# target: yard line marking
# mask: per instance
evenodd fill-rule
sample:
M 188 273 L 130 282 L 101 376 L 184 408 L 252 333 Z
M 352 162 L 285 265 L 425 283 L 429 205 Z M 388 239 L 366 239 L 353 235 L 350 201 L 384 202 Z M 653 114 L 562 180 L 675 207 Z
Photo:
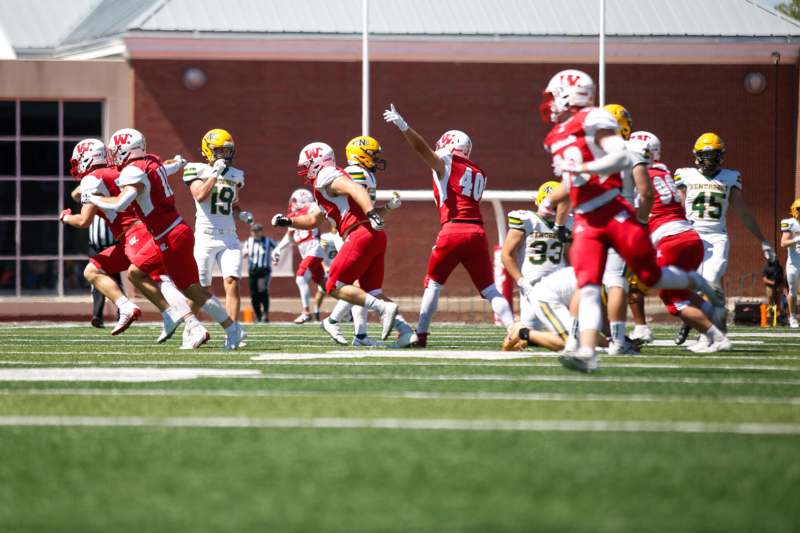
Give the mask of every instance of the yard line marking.
M 67 427 L 132 427 L 203 428 L 236 428 L 339 429 L 441 430 L 472 431 L 566 432 L 711 433 L 762 435 L 800 435 L 800 424 L 744 423 L 715 423 L 683 421 L 667 422 L 645 421 L 640 422 L 563 420 L 508 420 L 411 419 L 395 418 L 280 418 L 222 417 L 109 417 L 74 416 L 0 416 L 0 426 Z
M 23 389 L 0 389 L 0 396 L 66 396 L 169 397 L 224 397 L 249 398 L 268 397 L 272 398 L 289 397 L 342 397 L 402 399 L 514 401 L 537 402 L 617 402 L 662 403 L 696 402 L 730 404 L 800 405 L 800 397 L 760 396 L 689 396 L 634 394 L 611 394 L 517 393 L 471 392 L 386 391 L 291 391 L 224 389 L 119 389 L 71 388 Z
M 503 360 L 526 359 L 533 355 L 552 355 L 552 352 L 511 352 L 475 350 L 469 351 L 431 350 L 420 351 L 416 350 L 391 350 L 379 349 L 366 352 L 354 351 L 336 350 L 320 353 L 262 353 L 252 357 L 250 361 L 271 361 L 283 359 L 290 360 L 297 360 L 329 358 L 357 358 L 361 357 L 382 358 L 411 358 L 434 359 L 460 359 Z
M 239 370 L 192 368 L 117 368 L 86 367 L 81 368 L 32 368 L 0 369 L 0 381 L 59 381 L 82 382 L 147 382 L 185 380 L 190 380 L 204 378 L 258 378 L 262 376 L 260 370 Z

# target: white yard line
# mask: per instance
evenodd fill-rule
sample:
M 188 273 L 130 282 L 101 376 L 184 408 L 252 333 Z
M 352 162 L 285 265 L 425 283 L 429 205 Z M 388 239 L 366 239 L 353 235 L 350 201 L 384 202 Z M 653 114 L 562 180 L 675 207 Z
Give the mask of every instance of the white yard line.
M 104 368 L 96 367 L 70 368 L 6 368 L 0 369 L 0 381 L 33 381 L 37 382 L 50 381 L 91 382 L 149 382 L 187 380 L 191 380 L 203 378 L 258 378 L 262 376 L 261 371 L 255 370 L 212 369 L 204 368 L 130 368 L 120 367 Z
M 154 417 L 6 416 L 0 418 L 0 426 L 71 427 L 157 427 L 180 428 L 244 428 L 353 429 L 428 430 L 545 432 L 620 432 L 643 433 L 696 433 L 774 435 L 800 435 L 800 424 L 738 423 L 713 423 L 683 421 L 669 422 L 644 421 L 640 422 L 559 420 L 468 420 L 446 419 L 360 418 L 261 418 L 239 417 Z

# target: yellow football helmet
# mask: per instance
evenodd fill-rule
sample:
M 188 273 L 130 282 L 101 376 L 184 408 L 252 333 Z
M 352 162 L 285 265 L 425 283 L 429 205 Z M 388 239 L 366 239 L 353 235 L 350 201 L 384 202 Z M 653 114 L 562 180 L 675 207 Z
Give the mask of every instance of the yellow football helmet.
M 202 139 L 201 146 L 201 152 L 210 164 L 219 159 L 223 159 L 230 163 L 232 162 L 235 154 L 235 145 L 233 137 L 227 130 L 216 128 L 207 132 Z
M 346 146 L 345 150 L 348 164 L 358 165 L 370 171 L 385 170 L 386 166 L 386 161 L 379 156 L 382 154 L 382 149 L 379 143 L 374 137 L 363 135 L 351 139 Z
M 537 194 L 535 198 L 535 202 L 537 206 L 541 205 L 544 199 L 561 184 L 557 181 L 547 181 L 540 186 L 538 190 Z
M 703 174 L 714 174 L 721 166 L 723 157 L 726 151 L 724 142 L 720 136 L 712 132 L 708 132 L 701 135 L 696 141 L 694 145 L 693 152 L 695 156 L 695 163 Z
M 794 218 L 800 220 L 800 198 L 797 198 L 791 205 L 789 211 L 790 211 L 790 215 Z
M 617 104 L 607 104 L 603 108 L 615 117 L 619 125 L 619 133 L 625 140 L 629 139 L 633 129 L 633 122 L 631 114 L 624 106 Z

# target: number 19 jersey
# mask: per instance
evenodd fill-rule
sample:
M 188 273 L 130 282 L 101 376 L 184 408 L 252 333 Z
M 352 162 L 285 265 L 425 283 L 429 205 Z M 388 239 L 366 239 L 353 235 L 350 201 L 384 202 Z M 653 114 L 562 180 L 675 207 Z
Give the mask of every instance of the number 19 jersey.
M 553 228 L 553 224 L 532 211 L 526 210 L 515 210 L 508 213 L 508 225 L 510 229 L 518 230 L 524 232 L 524 250 L 519 251 L 522 263 L 520 269 L 522 274 L 525 279 L 535 283 L 548 274 L 566 266 L 563 251 L 563 244 L 559 241 Z M 567 221 L 567 226 L 571 229 L 572 217 Z
M 704 176 L 697 168 L 683 168 L 676 171 L 674 177 L 675 185 L 680 188 L 685 188 L 686 195 L 684 204 L 687 217 L 698 232 L 703 233 L 726 233 L 726 218 L 731 192 L 734 188 L 742 189 L 741 177 L 738 171 L 727 169 L 722 169 L 713 177 Z
M 238 195 L 238 190 L 244 186 L 244 172 L 234 167 L 227 167 L 217 179 L 215 186 L 205 201 L 198 203 L 195 199 L 196 209 L 196 219 L 195 230 L 200 231 L 208 229 L 215 229 L 232 233 L 236 230 L 233 214 L 233 206 L 236 202 Z M 205 181 L 213 175 L 213 169 L 210 165 L 203 163 L 188 163 L 184 169 L 183 180 L 187 185 L 196 180 Z
M 463 220 L 482 221 L 482 217 L 479 204 L 486 184 L 486 177 L 482 170 L 470 160 L 454 154 L 448 154 L 442 157 L 445 169 L 442 177 L 433 170 L 433 188 L 434 200 L 440 212 L 440 224 L 453 220 Z

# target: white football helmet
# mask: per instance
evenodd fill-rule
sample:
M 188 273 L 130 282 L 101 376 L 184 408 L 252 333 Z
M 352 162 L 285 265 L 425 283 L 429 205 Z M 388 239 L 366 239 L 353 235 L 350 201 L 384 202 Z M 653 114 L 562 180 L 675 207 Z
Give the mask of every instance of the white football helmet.
M 327 166 L 335 166 L 335 158 L 333 149 L 327 144 L 320 142 L 314 142 L 305 146 L 300 152 L 298 163 L 298 175 L 305 178 L 310 181 L 314 180 L 321 169 Z
M 472 142 L 469 136 L 461 130 L 449 130 L 444 133 L 437 141 L 435 145 L 435 151 L 439 154 L 455 154 L 465 158 L 469 158 L 472 147 Z
M 70 162 L 70 173 L 72 177 L 79 179 L 93 168 L 107 166 L 108 160 L 106 146 L 101 140 L 89 138 L 79 141 L 73 150 Z
M 661 161 L 661 141 L 655 134 L 645 131 L 637 131 L 632 133 L 630 139 L 644 141 L 647 145 L 652 155 L 653 161 Z
M 594 96 L 595 86 L 591 77 L 583 71 L 572 69 L 560 71 L 552 77 L 544 91 L 542 101 L 540 105 L 540 113 L 544 122 L 557 123 L 563 117 L 565 112 L 571 107 L 586 107 L 594 105 Z
M 110 138 L 108 144 L 108 153 L 110 163 L 115 165 L 119 168 L 125 165 L 128 161 L 141 158 L 146 155 L 146 150 L 145 139 L 142 133 L 136 129 L 128 128 L 123 128 L 113 133 Z
M 295 189 L 291 196 L 288 208 L 289 213 L 293 213 L 314 202 L 312 193 L 305 188 Z

